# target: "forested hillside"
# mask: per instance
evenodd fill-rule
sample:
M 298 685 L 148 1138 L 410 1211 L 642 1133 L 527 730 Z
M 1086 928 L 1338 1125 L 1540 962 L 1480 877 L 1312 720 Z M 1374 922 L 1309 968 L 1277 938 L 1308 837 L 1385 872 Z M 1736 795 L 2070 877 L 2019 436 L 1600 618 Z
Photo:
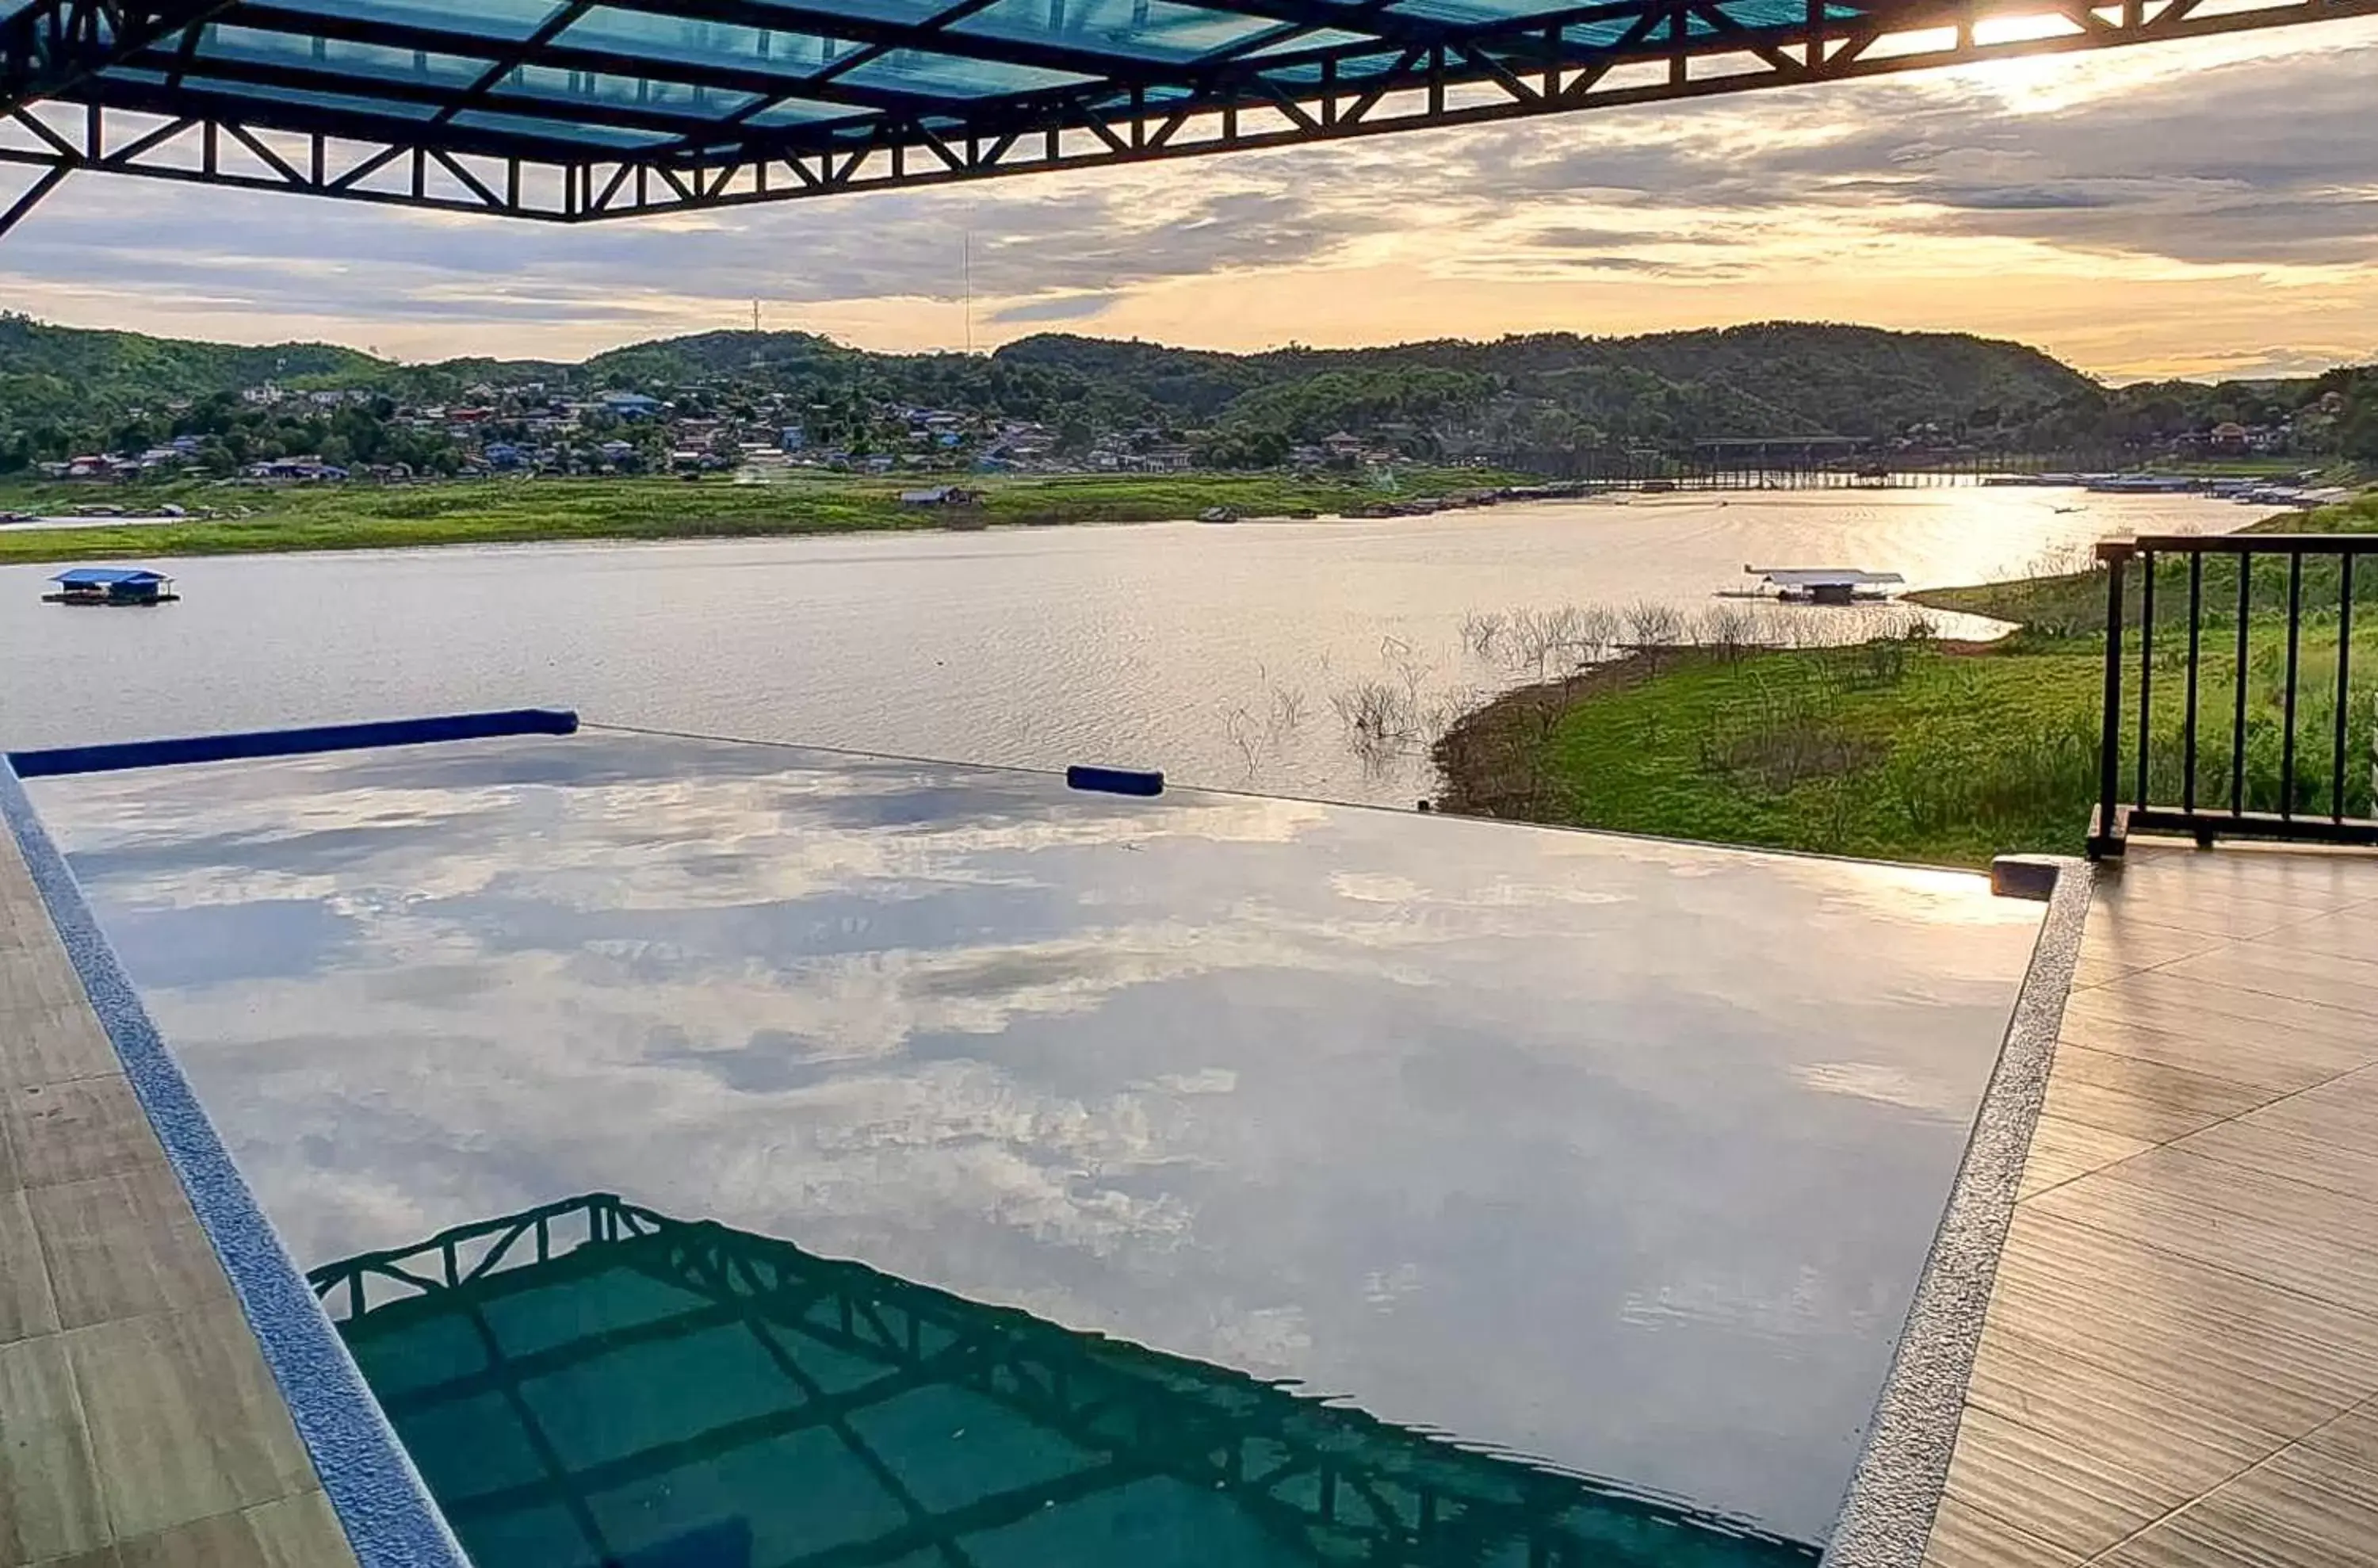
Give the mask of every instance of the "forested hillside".
M 2345 455 L 2378 455 L 2378 376 L 2345 369 L 2316 379 L 2108 389 L 2034 347 L 1967 335 L 1783 322 L 1620 338 L 1553 333 L 1347 349 L 1287 348 L 1243 356 L 1064 334 L 1028 336 L 988 355 L 870 353 L 806 332 L 719 332 L 632 344 L 574 364 L 475 357 L 410 366 L 318 343 L 250 347 L 61 328 L 0 313 L 0 471 L 78 450 L 120 446 L 189 424 L 192 405 L 211 402 L 217 425 L 243 391 L 260 386 L 378 393 L 370 406 L 438 404 L 535 382 L 559 394 L 630 390 L 725 406 L 759 392 L 812 410 L 823 429 L 863 423 L 862 411 L 897 404 L 1049 424 L 1077 448 L 1100 433 L 1148 429 L 1192 440 L 1203 461 L 1225 466 L 1277 464 L 1294 447 L 1342 430 L 1423 457 L 1482 457 L 1725 438 L 1838 436 L 1878 441 L 1902 436 L 2038 452 L 2149 443 L 2226 422 L 2276 426 L 2303 414 L 2308 439 Z

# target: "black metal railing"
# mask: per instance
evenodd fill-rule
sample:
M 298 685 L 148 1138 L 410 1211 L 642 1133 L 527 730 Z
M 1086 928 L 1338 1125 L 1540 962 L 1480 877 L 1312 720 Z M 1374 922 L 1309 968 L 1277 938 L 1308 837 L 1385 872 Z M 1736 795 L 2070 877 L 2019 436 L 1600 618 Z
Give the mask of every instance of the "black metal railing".
M 2373 710 L 2356 700 L 2354 633 L 2358 597 L 2378 598 L 2378 565 L 2356 572 L 2360 558 L 2378 554 L 2378 534 L 2148 536 L 2098 544 L 2107 597 L 2103 722 L 2096 810 L 2087 846 L 2092 856 L 2119 856 L 2129 832 L 2184 833 L 2205 844 L 2221 836 L 2378 845 L 2378 810 L 2373 810 Z

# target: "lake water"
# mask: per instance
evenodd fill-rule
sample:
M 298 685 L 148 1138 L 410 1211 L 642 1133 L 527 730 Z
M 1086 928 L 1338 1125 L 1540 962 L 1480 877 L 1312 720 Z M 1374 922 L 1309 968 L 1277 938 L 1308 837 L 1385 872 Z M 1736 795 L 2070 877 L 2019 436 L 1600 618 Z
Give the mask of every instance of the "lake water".
M 1386 758 L 1355 748 L 1335 701 L 1375 681 L 1411 696 L 1424 730 L 1518 675 L 1464 646 L 1466 615 L 1656 599 L 1699 616 L 1753 564 L 1896 570 L 1919 588 L 2022 573 L 2113 533 L 2228 530 L 2254 519 L 2250 509 L 2197 498 L 1972 487 L 1634 498 L 1509 507 L 1407 519 L 1092 527 L 750 541 L 554 546 L 152 561 L 180 580 L 183 603 L 138 615 L 71 612 L 38 602 L 49 567 L 0 568 L 0 743 L 12 748 L 534 704 L 573 706 L 593 720 L 975 762 L 1048 767 L 1085 761 L 1161 768 L 1179 781 L 1327 799 L 1408 802 L 1432 788 L 1423 734 Z M 1771 623 L 1839 634 L 1892 623 L 1889 609 L 1770 612 Z M 1979 635 L 1988 625 L 1941 617 L 1943 632 Z

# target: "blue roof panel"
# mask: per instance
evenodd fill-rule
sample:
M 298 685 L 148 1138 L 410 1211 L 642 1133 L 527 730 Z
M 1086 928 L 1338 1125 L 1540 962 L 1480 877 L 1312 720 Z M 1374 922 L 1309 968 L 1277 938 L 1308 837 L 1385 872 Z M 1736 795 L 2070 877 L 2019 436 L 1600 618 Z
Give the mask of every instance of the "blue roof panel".
M 147 569 L 106 568 L 73 568 L 56 575 L 52 581 L 72 586 L 98 586 L 149 583 L 162 583 L 167 580 L 162 574 Z
M 404 82 L 433 88 L 466 88 L 487 71 L 487 60 L 451 54 L 396 48 L 373 43 L 217 23 L 205 29 L 195 54 L 199 61 L 284 66 L 361 78 L 356 85 L 366 90 L 372 81 Z
M 512 72 L 496 90 L 498 99 L 537 99 L 540 109 L 577 104 L 625 107 L 701 120 L 734 114 L 756 102 L 756 93 L 714 89 L 666 80 L 561 70 L 551 66 L 528 66 Z
M 275 8 L 339 19 L 387 25 L 522 42 L 532 37 L 564 7 L 555 0 L 470 0 L 469 4 L 451 4 L 439 0 L 274 0 Z
M 742 26 L 668 17 L 609 6 L 596 6 L 562 31 L 558 41 L 565 46 L 626 52 L 659 65 L 677 64 L 799 76 L 811 74 L 837 57 L 855 52 L 857 45 L 811 32 Z
M 1183 62 L 1199 58 L 1278 28 L 1274 19 L 1159 0 L 999 0 L 987 9 L 953 24 L 950 31 L 1023 42 L 1062 43 L 1067 47 L 1137 60 Z
M 1029 93 L 1095 83 L 1098 77 L 1023 65 L 914 50 L 894 50 L 844 73 L 838 79 L 859 86 L 937 96 L 965 99 Z
M 565 117 L 551 117 L 472 109 L 454 115 L 452 123 L 465 128 L 563 142 L 575 141 L 607 150 L 634 150 L 672 143 L 679 139 L 666 132 L 575 121 Z

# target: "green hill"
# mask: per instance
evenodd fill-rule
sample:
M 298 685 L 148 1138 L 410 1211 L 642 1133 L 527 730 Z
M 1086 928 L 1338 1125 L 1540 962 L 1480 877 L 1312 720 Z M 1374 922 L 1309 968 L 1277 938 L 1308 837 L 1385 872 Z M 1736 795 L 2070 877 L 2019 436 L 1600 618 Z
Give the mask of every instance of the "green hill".
M 401 402 L 450 402 L 474 386 L 529 383 L 696 396 L 727 412 L 763 392 L 811 406 L 829 429 L 887 402 L 1049 422 L 1079 442 L 1100 430 L 1198 432 L 1209 461 L 1259 464 L 1341 428 L 1422 454 L 1523 455 L 1599 445 L 1808 434 L 1877 439 L 1928 428 L 1986 444 L 2059 451 L 2154 439 L 2221 422 L 2277 423 L 2306 408 L 2342 433 L 2377 417 L 2369 372 L 2337 371 L 2318 379 L 2110 389 L 2023 344 L 1964 335 L 1786 321 L 1619 338 L 1546 333 L 1340 349 L 1291 346 L 1250 356 L 1057 333 L 1028 336 L 988 355 L 869 353 L 808 332 L 715 332 L 620 346 L 575 364 L 474 357 L 406 366 L 322 343 L 251 347 L 55 327 L 0 312 L 0 449 L 31 455 L 166 424 L 170 406 L 272 381 L 286 387 L 373 390 Z
M 398 368 L 354 350 L 319 343 L 250 347 L 114 332 L 52 327 L 18 314 L 0 312 L 0 427 L 45 419 L 99 421 L 115 417 L 130 408 L 176 398 L 196 398 L 272 380 L 294 386 L 327 380 L 352 385 L 395 371 Z

